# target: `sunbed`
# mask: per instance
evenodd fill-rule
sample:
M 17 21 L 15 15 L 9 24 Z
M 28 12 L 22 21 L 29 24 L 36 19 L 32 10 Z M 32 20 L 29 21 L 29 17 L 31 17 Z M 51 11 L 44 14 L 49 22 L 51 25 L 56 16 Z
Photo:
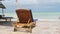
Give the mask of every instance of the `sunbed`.
M 26 31 L 31 33 L 32 32 L 32 28 L 36 26 L 36 21 L 33 20 L 33 18 L 31 10 L 25 9 L 18 9 L 17 8 L 16 13 L 18 17 L 18 21 L 14 22 L 13 26 L 14 24 L 14 31 L 22 30 L 20 28 L 24 29 L 28 30 Z

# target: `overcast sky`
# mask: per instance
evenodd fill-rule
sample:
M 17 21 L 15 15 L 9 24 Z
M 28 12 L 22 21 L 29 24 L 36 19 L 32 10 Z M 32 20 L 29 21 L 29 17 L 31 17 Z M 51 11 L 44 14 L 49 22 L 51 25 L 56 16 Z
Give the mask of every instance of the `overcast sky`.
M 32 9 L 30 10 L 37 12 L 35 11 L 40 12 L 60 12 L 60 0 L 18 0 L 18 8 L 23 8 Z M 6 0 L 1 2 L 6 6 L 6 10 L 4 11 L 14 11 L 16 7 L 15 2 L 16 4 L 16 0 Z

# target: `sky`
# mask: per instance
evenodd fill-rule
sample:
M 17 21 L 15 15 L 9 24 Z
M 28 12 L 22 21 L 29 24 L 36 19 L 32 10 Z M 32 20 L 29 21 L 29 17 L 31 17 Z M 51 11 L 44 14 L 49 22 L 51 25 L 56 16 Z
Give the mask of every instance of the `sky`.
M 18 0 L 18 8 L 21 8 L 30 9 L 34 12 L 60 12 L 60 0 Z M 9 12 L 10 10 L 10 12 L 15 11 L 16 7 L 16 0 L 7 0 L 3 1 L 0 1 L 5 5 L 6 9 L 4 9 L 5 12 Z M 0 11 L 1 13 L 1 8 Z

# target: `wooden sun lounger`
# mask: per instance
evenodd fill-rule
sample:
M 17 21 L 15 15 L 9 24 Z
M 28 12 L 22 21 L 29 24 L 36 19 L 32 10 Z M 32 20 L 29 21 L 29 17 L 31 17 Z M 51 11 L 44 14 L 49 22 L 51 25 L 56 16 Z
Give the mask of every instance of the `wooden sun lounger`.
M 13 20 L 13 17 L 3 17 L 0 19 L 5 19 L 7 23 L 8 19 L 10 22 L 12 18 Z
M 16 11 L 18 18 L 19 22 L 15 22 L 13 25 L 14 27 L 14 31 L 16 31 L 20 29 L 18 28 L 28 29 L 28 30 L 31 34 L 32 30 L 32 27 L 36 25 L 36 21 L 35 23 L 32 16 L 32 14 L 31 10 L 21 9 L 17 9 Z
M 13 20 L 13 17 L 2 17 L 0 14 L 0 19 L 2 19 L 6 21 L 6 23 L 9 19 L 10 22 L 12 18 Z

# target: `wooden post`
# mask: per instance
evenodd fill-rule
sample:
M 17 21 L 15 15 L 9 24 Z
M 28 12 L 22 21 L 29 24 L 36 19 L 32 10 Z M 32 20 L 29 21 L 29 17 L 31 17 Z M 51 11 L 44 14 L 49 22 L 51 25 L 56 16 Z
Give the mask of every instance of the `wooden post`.
M 16 10 L 18 7 L 18 1 L 16 0 Z
M 2 9 L 2 15 L 4 18 L 5 15 L 4 14 L 3 7 Z

